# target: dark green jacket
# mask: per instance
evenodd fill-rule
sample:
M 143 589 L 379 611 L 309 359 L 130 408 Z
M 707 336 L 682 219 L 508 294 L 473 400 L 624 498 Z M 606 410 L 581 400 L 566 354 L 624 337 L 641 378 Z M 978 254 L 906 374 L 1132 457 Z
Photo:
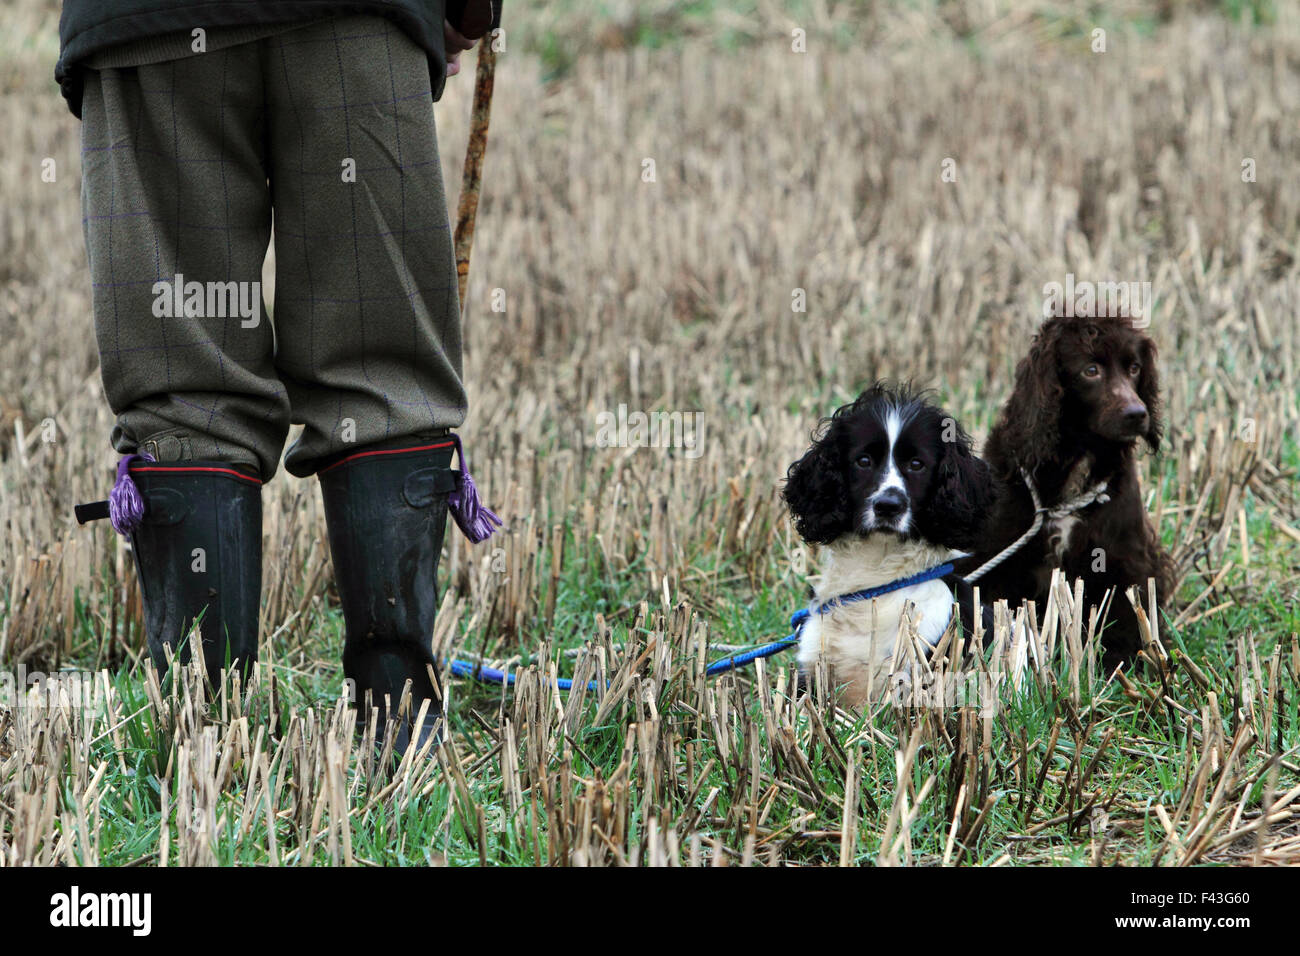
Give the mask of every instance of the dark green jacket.
M 82 82 L 80 62 L 93 54 L 120 43 L 202 27 L 251 26 L 307 20 L 341 14 L 373 14 L 393 18 L 428 54 L 435 101 L 442 95 L 446 67 L 443 30 L 444 0 L 213 0 L 64 0 L 60 24 L 60 55 L 54 75 L 74 115 L 81 115 Z

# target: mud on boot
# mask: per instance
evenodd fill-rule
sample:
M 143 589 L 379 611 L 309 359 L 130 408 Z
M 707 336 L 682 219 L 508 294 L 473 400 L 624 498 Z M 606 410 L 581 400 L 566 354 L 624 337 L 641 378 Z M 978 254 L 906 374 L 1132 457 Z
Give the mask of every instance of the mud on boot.
M 395 750 L 400 756 L 412 742 L 413 723 L 424 701 L 429 701 L 427 716 L 414 741 L 418 748 L 440 730 L 442 710 L 432 643 L 437 604 L 436 576 L 446 527 L 449 495 L 457 488 L 456 473 L 450 467 L 454 442 L 446 436 L 406 447 L 365 449 L 348 455 L 319 471 L 334 571 L 345 624 L 343 668 L 355 696 L 359 731 L 369 722 L 372 710 L 378 711 L 377 737 L 382 740 L 391 710 L 397 722 Z M 409 713 L 395 713 L 408 680 L 412 683 Z
M 151 659 L 160 672 L 168 670 L 167 650 L 169 646 L 180 664 L 189 663 L 193 652 L 187 636 L 197 620 L 208 684 L 219 688 L 222 670 L 229 664 L 246 680 L 256 659 L 261 581 L 261 479 L 223 461 L 156 462 L 135 454 L 122 459 L 110 500 L 76 508 L 79 521 L 109 516 L 117 532 L 129 536 L 143 598 L 146 636 Z

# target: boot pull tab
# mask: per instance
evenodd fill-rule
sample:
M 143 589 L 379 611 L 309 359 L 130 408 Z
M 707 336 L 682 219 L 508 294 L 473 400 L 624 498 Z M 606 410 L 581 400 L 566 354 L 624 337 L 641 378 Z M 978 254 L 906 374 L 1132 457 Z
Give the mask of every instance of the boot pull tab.
M 454 473 L 448 468 L 433 467 L 417 470 L 409 475 L 403 486 L 403 498 L 408 505 L 417 509 L 428 508 L 440 495 L 446 495 L 457 487 Z
M 449 496 L 449 510 L 455 522 L 471 543 L 478 543 L 489 538 L 502 524 L 501 519 L 480 501 L 476 487 L 469 472 L 467 460 L 458 434 L 452 432 L 451 437 L 455 445 L 459 462 L 459 470 L 456 474 L 456 487 Z
M 171 525 L 180 523 L 189 513 L 190 505 L 184 494 L 177 490 L 169 488 L 156 488 L 149 492 L 148 515 L 142 520 L 152 525 Z

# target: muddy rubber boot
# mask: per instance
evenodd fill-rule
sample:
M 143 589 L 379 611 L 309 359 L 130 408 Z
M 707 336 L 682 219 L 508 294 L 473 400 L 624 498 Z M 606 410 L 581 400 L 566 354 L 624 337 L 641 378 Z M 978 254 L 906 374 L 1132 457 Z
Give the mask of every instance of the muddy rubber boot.
M 161 673 L 168 668 L 164 647 L 170 645 L 180 663 L 191 660 L 191 642 L 185 639 L 195 619 L 199 618 L 203 660 L 211 686 L 220 687 L 221 670 L 228 665 L 239 670 L 245 681 L 256 659 L 262 562 L 261 545 L 261 480 L 222 462 L 157 463 L 138 459 L 129 463 L 129 476 L 144 505 L 143 515 L 129 535 L 142 590 L 148 646 L 153 662 Z
M 400 757 L 412 743 L 418 748 L 440 737 L 442 708 L 432 641 L 437 605 L 436 575 L 445 534 L 449 495 L 456 487 L 456 473 L 450 469 L 454 440 L 437 438 L 409 447 L 357 451 L 319 471 L 334 570 L 345 623 L 343 669 L 355 695 L 359 733 L 368 723 L 372 708 L 378 712 L 377 731 L 382 737 L 390 714 L 398 723 L 394 748 Z M 411 683 L 410 713 L 396 714 L 407 680 Z M 412 733 L 414 722 L 424 701 L 430 705 L 417 735 Z

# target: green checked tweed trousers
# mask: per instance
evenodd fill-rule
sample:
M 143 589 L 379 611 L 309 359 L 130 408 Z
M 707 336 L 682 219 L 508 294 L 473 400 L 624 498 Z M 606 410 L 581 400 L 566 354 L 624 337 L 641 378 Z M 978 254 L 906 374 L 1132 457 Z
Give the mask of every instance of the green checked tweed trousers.
M 163 461 L 206 459 L 255 466 L 264 481 L 274 475 L 291 423 L 305 426 L 284 460 L 289 473 L 304 477 L 343 452 L 405 440 L 461 424 L 466 412 L 455 266 L 436 139 L 427 55 L 393 23 L 377 17 L 342 17 L 313 23 L 243 44 L 143 66 L 87 71 L 83 110 L 83 215 L 93 287 L 94 319 L 106 395 L 117 420 L 111 442 L 120 453 L 144 451 Z M 270 315 L 259 284 L 274 220 L 276 289 Z

